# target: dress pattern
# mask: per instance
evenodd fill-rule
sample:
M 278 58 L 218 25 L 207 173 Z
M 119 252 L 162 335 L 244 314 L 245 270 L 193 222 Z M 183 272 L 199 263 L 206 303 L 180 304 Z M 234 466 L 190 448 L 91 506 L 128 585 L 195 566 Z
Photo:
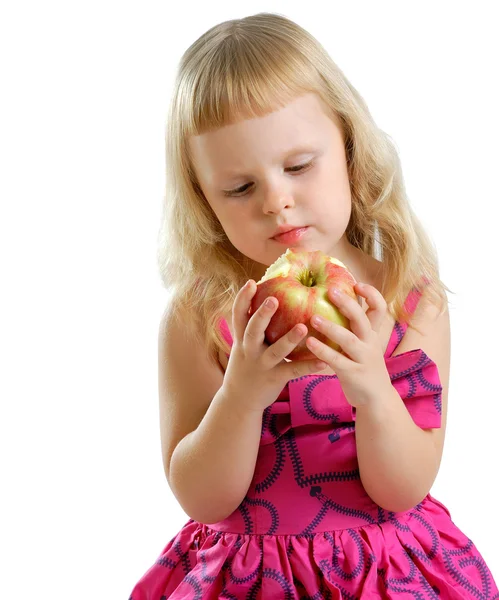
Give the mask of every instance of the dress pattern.
M 355 409 L 346 400 L 337 376 L 315 374 L 291 380 L 281 392 L 277 400 L 264 411 L 260 443 L 254 476 L 245 498 L 237 509 L 223 521 L 208 525 L 190 519 L 165 547 L 154 563 L 135 585 L 128 600 L 240 599 L 255 600 L 417 599 L 499 599 L 499 592 L 491 572 L 475 545 L 453 522 L 449 510 L 430 494 L 409 511 L 394 513 L 381 508 L 367 494 L 360 479 L 355 440 Z M 437 366 L 421 348 L 393 356 L 407 329 L 407 324 L 395 322 L 385 354 L 385 362 L 392 382 L 416 424 L 423 429 L 441 427 L 441 385 Z M 406 298 L 406 306 L 412 315 L 422 294 L 415 288 Z M 233 343 L 227 324 L 223 319 L 219 324 L 228 342 Z

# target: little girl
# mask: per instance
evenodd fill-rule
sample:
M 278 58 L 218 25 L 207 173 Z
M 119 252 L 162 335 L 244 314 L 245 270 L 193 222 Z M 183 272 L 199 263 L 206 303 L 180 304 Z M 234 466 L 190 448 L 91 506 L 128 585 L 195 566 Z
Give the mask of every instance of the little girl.
M 190 518 L 134 587 L 129 600 L 200 599 L 319 599 L 390 598 L 435 599 L 499 598 L 496 582 L 476 546 L 453 522 L 448 509 L 429 494 L 441 461 L 446 423 L 450 340 L 446 287 L 439 279 L 436 252 L 407 200 L 398 155 L 388 136 L 376 126 L 364 101 L 314 37 L 283 16 L 265 13 L 218 24 L 196 40 L 181 58 L 171 105 L 167 142 L 167 186 L 160 254 L 163 281 L 173 292 L 159 330 L 159 381 L 161 437 L 165 474 L 173 493 Z M 328 322 L 299 323 L 271 346 L 265 342 L 265 330 L 278 305 L 272 296 L 250 317 L 249 309 L 258 281 L 268 268 L 288 247 L 322 251 L 344 263 L 358 282 L 354 289 L 361 302 L 329 289 L 330 300 L 350 322 L 350 330 Z M 289 361 L 286 357 L 305 338 L 313 359 Z M 335 351 L 309 334 L 314 329 L 338 344 L 342 351 Z

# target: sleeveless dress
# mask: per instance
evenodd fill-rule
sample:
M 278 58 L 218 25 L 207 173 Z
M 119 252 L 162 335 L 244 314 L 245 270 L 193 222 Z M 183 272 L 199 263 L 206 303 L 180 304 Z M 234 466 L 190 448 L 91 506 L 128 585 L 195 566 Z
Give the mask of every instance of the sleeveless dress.
M 129 600 L 186 600 L 245 599 L 249 600 L 392 599 L 499 599 L 499 592 L 490 570 L 473 542 L 453 523 L 449 510 L 429 494 L 411 510 L 396 513 L 385 510 L 371 500 L 361 484 L 355 444 L 355 409 L 347 402 L 336 375 L 314 374 L 289 381 L 275 402 L 264 411 L 259 451 L 254 476 L 245 498 L 237 509 L 223 521 L 208 525 L 190 519 L 164 548 L 154 563 L 133 588 Z M 416 424 L 423 429 L 441 427 L 441 385 L 437 365 L 420 348 L 392 357 L 407 328 L 407 324 L 395 322 L 385 354 L 386 365 L 392 381 Z M 414 288 L 404 302 L 412 315 L 422 292 Z M 232 340 L 226 321 L 220 320 L 221 330 L 230 345 Z

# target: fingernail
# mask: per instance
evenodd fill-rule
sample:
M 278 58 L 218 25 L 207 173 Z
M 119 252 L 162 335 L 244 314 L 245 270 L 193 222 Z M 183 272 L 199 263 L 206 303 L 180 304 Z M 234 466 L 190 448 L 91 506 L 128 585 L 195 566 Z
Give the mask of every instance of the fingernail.
M 324 322 L 324 319 L 322 317 L 318 316 L 313 316 L 312 320 L 313 324 L 320 325 Z
M 298 340 L 304 335 L 305 331 L 300 327 L 295 327 L 292 332 L 292 335 L 294 339 Z
M 338 289 L 334 288 L 336 289 L 333 289 L 332 293 L 334 297 L 339 298 L 342 296 L 342 292 Z
M 273 299 L 269 298 L 265 300 L 265 306 L 269 308 L 273 308 L 275 304 Z

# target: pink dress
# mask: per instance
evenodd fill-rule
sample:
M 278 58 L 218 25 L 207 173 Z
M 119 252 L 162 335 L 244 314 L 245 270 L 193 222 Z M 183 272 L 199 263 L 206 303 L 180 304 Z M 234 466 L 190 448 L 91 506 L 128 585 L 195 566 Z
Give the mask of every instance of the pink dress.
M 405 512 L 394 513 L 381 508 L 367 494 L 360 480 L 355 441 L 355 411 L 347 401 L 336 376 L 316 374 L 289 381 L 275 402 L 265 410 L 259 451 L 254 476 L 246 496 L 238 508 L 222 521 L 208 526 L 190 519 L 165 547 L 154 563 L 135 585 L 129 600 L 240 599 L 256 600 L 383 599 L 499 599 L 499 592 L 492 575 L 476 546 L 453 522 L 448 509 L 429 494 L 416 506 Z M 416 424 L 422 428 L 439 428 L 441 424 L 441 386 L 437 366 L 420 348 L 392 357 L 408 325 L 396 322 L 384 356 L 392 382 Z M 406 306 L 413 312 L 421 295 L 415 288 L 406 299 Z M 221 326 L 228 343 L 232 341 L 226 322 L 222 320 Z

